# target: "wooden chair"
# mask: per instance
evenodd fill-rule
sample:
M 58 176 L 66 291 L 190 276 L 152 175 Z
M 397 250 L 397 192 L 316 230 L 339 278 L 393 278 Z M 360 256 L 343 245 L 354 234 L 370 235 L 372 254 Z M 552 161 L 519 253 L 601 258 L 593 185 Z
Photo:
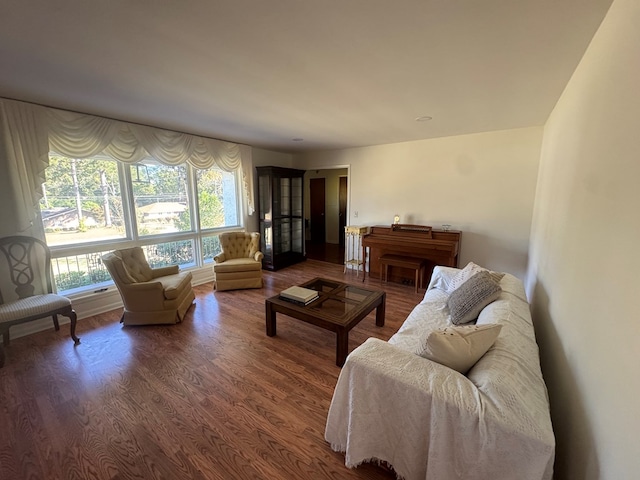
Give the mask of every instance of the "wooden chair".
M 5 257 L 0 256 L 0 278 L 5 286 L 10 282 L 14 286 L 15 298 L 11 298 L 10 292 L 6 291 L 4 296 L 0 293 L 0 333 L 3 337 L 3 345 L 8 346 L 10 342 L 9 330 L 11 326 L 51 316 L 54 324 L 55 330 L 59 330 L 58 314 L 70 318 L 70 334 L 76 346 L 81 341 L 75 334 L 77 316 L 69 299 L 60 295 L 53 294 L 51 275 L 51 258 L 49 249 L 45 243 L 36 238 L 24 236 L 11 236 L 0 239 L 0 249 Z M 4 351 L 0 345 L 0 367 L 4 366 Z

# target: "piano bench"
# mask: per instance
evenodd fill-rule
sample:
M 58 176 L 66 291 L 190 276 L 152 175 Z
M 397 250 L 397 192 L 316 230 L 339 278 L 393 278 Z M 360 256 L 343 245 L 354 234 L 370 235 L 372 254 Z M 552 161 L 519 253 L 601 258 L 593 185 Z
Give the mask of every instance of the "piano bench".
M 389 267 L 395 267 L 411 269 L 415 271 L 415 290 L 417 294 L 422 287 L 423 271 L 425 267 L 425 260 L 418 258 L 411 257 L 393 254 L 385 254 L 378 258 L 384 273 L 384 282 L 386 283 L 388 279 L 388 271 Z M 380 277 L 382 282 L 383 275 L 381 273 Z

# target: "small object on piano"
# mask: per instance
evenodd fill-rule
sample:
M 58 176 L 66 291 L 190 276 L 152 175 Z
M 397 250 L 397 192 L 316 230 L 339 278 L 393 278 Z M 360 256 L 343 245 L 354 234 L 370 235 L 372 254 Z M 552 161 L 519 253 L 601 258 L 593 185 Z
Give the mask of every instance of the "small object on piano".
M 396 214 L 394 217 L 394 219 L 393 224 L 395 225 L 399 224 L 400 219 L 399 215 Z
M 442 227 L 443 231 L 448 232 L 450 230 L 451 226 L 450 224 L 442 224 Z
M 422 234 L 426 235 L 426 238 L 431 238 L 432 234 L 432 227 L 430 226 L 419 225 L 405 224 L 395 224 L 391 226 L 391 233 L 418 234 Z

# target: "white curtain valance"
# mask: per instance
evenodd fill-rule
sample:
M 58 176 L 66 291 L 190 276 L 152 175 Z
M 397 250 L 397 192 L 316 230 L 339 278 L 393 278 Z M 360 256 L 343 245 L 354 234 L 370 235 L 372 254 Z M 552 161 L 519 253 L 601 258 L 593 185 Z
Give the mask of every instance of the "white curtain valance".
M 254 212 L 252 151 L 250 147 L 229 142 L 89 115 L 48 108 L 14 100 L 0 99 L 0 159 L 6 173 L 0 182 L 0 188 L 10 191 L 12 200 L 11 219 L 3 223 L 8 233 L 25 232 L 32 227 L 38 211 L 37 204 L 42 195 L 42 185 L 45 181 L 45 170 L 48 165 L 48 150 L 73 158 L 85 158 L 100 154 L 105 154 L 121 162 L 134 163 L 149 157 L 168 165 L 187 163 L 201 170 L 216 166 L 228 172 L 239 171 L 249 214 Z
M 73 158 L 84 158 L 103 153 L 123 162 L 133 163 L 150 156 L 164 164 L 173 165 L 188 163 L 199 169 L 206 169 L 215 165 L 226 171 L 236 171 L 241 165 L 241 150 L 238 144 L 147 126 L 130 123 L 84 114 L 47 108 L 47 119 L 51 149 L 63 155 Z
M 117 160 L 128 163 L 134 163 L 151 156 L 159 162 L 169 165 L 188 163 L 196 168 L 205 169 L 216 166 L 226 171 L 239 171 L 242 176 L 242 184 L 250 215 L 254 210 L 253 187 L 253 169 L 250 148 L 241 148 L 239 144 L 194 135 L 67 111 L 46 108 L 47 128 L 49 132 L 49 143 L 53 151 L 72 158 L 84 158 L 99 154 L 106 154 Z

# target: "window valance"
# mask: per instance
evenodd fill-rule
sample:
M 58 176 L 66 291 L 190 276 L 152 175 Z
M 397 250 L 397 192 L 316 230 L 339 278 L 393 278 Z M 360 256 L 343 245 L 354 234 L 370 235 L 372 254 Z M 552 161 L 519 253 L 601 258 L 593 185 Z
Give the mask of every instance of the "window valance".
M 254 212 L 251 147 L 224 141 L 89 115 L 49 108 L 12 100 L 0 99 L 0 124 L 1 154 L 9 169 L 9 177 L 18 181 L 18 186 L 11 181 L 19 192 L 15 192 L 17 218 L 14 233 L 27 230 L 32 223 L 37 203 L 42 195 L 41 185 L 45 182 L 44 172 L 48 163 L 48 151 L 51 150 L 71 158 L 85 158 L 100 154 L 105 154 L 121 162 L 134 163 L 149 157 L 168 165 L 188 163 L 196 168 L 205 169 L 216 166 L 226 171 L 237 171 L 241 173 L 244 193 L 250 214 Z
M 84 158 L 104 153 L 122 162 L 133 163 L 150 156 L 166 165 L 175 165 L 189 163 L 198 169 L 206 169 L 215 165 L 226 171 L 236 171 L 241 165 L 241 153 L 239 144 L 193 135 L 78 113 L 47 108 L 46 113 L 47 124 L 51 149 L 70 158 Z

